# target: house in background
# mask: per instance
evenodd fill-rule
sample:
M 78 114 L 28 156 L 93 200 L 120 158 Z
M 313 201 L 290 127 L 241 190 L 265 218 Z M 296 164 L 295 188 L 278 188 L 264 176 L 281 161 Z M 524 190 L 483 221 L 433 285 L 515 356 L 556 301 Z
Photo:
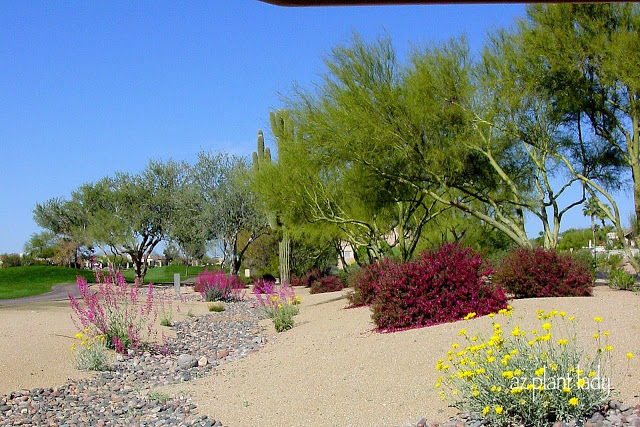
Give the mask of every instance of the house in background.
M 342 253 L 344 260 L 348 267 L 356 262 L 355 258 L 354 249 L 350 243 L 346 241 L 341 241 L 340 244 Z M 396 246 L 398 242 L 399 235 L 396 227 L 390 232 L 385 237 L 386 242 L 392 247 Z M 341 257 L 338 257 L 338 261 L 337 268 L 344 271 L 344 267 Z
M 351 244 L 345 241 L 340 242 L 342 257 L 338 257 L 338 263 L 337 268 L 344 271 L 345 266 L 343 263 L 343 258 L 348 267 L 356 262 L 354 253 L 354 249 L 352 248 Z

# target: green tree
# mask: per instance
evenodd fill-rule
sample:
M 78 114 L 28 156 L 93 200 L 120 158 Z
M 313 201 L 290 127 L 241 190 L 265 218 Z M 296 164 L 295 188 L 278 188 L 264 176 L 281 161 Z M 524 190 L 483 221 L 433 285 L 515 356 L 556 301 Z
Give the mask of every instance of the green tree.
M 640 22 L 640 7 L 636 4 L 574 4 L 570 5 L 538 5 L 527 7 L 528 18 L 519 22 L 518 29 L 523 38 L 524 56 L 539 69 L 536 77 L 537 89 L 551 100 L 556 114 L 566 120 L 568 131 L 572 131 L 578 147 L 585 147 L 601 160 L 596 165 L 619 165 L 608 178 L 619 178 L 624 168 L 632 181 L 636 216 L 640 211 L 640 103 L 640 73 L 634 59 L 640 45 L 638 30 Z M 558 160 L 563 162 L 572 175 L 580 180 L 587 191 L 614 226 L 621 242 L 625 241 L 619 210 L 610 190 L 616 187 L 600 176 L 592 177 L 575 168 L 570 159 L 558 154 Z M 625 249 L 636 271 L 640 271 L 640 264 L 632 257 L 627 243 Z
M 148 266 L 148 258 L 159 243 L 168 236 L 174 212 L 177 208 L 178 195 L 182 189 L 186 178 L 187 164 L 170 160 L 166 162 L 150 161 L 147 167 L 139 174 L 118 173 L 112 178 L 105 178 L 99 184 L 102 194 L 101 202 L 93 217 L 97 221 L 104 221 L 103 226 L 108 229 L 99 237 L 116 251 L 130 256 L 135 268 L 135 277 L 139 284 L 143 283 Z
M 221 242 L 225 259 L 229 264 L 232 274 L 237 274 L 240 267 L 245 253 L 250 245 L 259 237 L 268 231 L 268 225 L 265 216 L 259 209 L 255 194 L 251 190 L 251 169 L 247 161 L 241 157 L 231 156 L 225 153 L 200 153 L 197 162 L 193 168 L 192 180 L 200 195 L 202 206 L 202 222 L 208 226 L 207 240 L 217 240 Z M 240 236 L 243 231 L 249 233 L 246 241 L 240 242 Z
M 401 76 L 388 40 L 369 46 L 356 37 L 353 46 L 335 48 L 326 63 L 328 69 L 317 92 L 310 92 L 297 88 L 289 105 L 295 135 L 278 139 L 277 165 L 259 173 L 258 182 L 263 185 L 260 191 L 272 211 L 282 211 L 283 222 L 289 227 L 307 226 L 311 224 L 332 225 L 341 231 L 343 238 L 355 247 L 363 247 L 371 259 L 392 255 L 394 251 L 406 260 L 413 254 L 423 228 L 443 208 L 427 195 L 405 183 L 390 179 L 375 167 L 382 163 L 390 170 L 403 165 L 402 158 L 388 156 L 396 112 L 400 110 L 402 97 Z M 267 181 L 277 184 L 265 189 Z M 383 124 L 387 129 L 378 129 Z
M 24 251 L 27 256 L 36 260 L 43 260 L 49 262 L 54 258 L 57 236 L 52 231 L 44 230 L 44 231 L 32 234 L 24 246 Z

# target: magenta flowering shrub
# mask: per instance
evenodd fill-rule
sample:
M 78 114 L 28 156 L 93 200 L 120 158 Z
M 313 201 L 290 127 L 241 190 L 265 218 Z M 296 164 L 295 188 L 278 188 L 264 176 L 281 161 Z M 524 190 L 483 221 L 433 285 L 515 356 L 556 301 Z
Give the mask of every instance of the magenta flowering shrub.
M 197 276 L 194 289 L 201 294 L 205 301 L 221 301 L 228 302 L 239 301 L 245 298 L 244 285 L 243 285 L 237 276 L 233 275 L 226 275 L 223 271 L 219 270 L 215 272 L 210 272 L 207 268 Z
M 371 305 L 373 302 L 379 279 L 383 272 L 383 266 L 379 261 L 365 266 L 351 274 L 348 279 L 348 284 L 353 290 L 347 296 L 350 303 L 350 307 L 357 307 L 367 305 Z
M 330 292 L 339 291 L 344 288 L 344 284 L 338 276 L 328 275 L 319 278 L 312 282 L 310 288 L 310 293 L 313 294 Z
M 254 294 L 258 295 L 259 294 L 270 294 L 274 291 L 275 287 L 275 282 L 266 280 L 264 279 L 254 280 L 254 286 L 253 290 Z
M 478 254 L 469 248 L 464 248 L 457 244 L 445 244 L 437 251 L 425 252 L 416 260 L 409 262 L 395 262 L 387 260 L 380 264 L 381 269 L 378 279 L 374 286 L 374 296 L 371 308 L 373 312 L 372 317 L 378 328 L 382 330 L 390 330 L 433 325 L 462 319 L 471 312 L 481 316 L 507 307 L 507 298 L 501 288 L 492 286 L 487 277 L 492 271 Z
M 155 300 L 153 285 L 149 284 L 147 292 L 147 299 L 144 304 L 140 299 L 140 286 L 129 286 L 122 275 L 117 271 L 109 270 L 109 274 L 105 276 L 99 267 L 94 266 L 94 270 L 98 289 L 95 293 L 89 290 L 86 279 L 80 276 L 76 277 L 80 295 L 78 299 L 69 294 L 68 296 L 72 310 L 71 318 L 75 326 L 80 330 L 96 335 L 104 335 L 106 347 L 114 349 L 120 353 L 125 353 L 129 350 L 136 352 L 142 347 L 152 341 L 153 334 L 153 325 L 158 315 L 158 309 Z
M 511 252 L 507 256 L 498 267 L 493 277 L 494 282 L 502 286 L 506 291 L 511 293 L 517 298 L 581 296 L 591 296 L 594 277 L 588 267 L 579 259 L 572 257 L 570 253 L 559 254 L 554 250 L 546 250 L 542 248 L 519 248 Z

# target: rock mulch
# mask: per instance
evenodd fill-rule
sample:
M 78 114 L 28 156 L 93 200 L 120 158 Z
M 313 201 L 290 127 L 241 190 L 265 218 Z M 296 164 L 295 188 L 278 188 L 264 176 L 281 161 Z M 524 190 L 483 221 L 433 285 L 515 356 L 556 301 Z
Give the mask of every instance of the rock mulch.
M 197 414 L 196 406 L 188 396 L 171 397 L 152 391 L 156 387 L 183 382 L 206 374 L 220 364 L 243 357 L 258 350 L 266 340 L 258 327 L 258 321 L 264 317 L 264 311 L 259 308 L 254 308 L 250 302 L 228 303 L 224 312 L 186 319 L 173 324 L 177 337 L 167 340 L 162 352 L 147 352 L 131 357 L 119 356 L 111 371 L 101 372 L 89 379 L 71 380 L 65 385 L 54 388 L 15 391 L 0 398 L 0 425 L 111 426 L 221 426 L 222 422 Z
M 634 427 L 640 427 L 640 403 L 634 407 L 626 405 L 616 400 L 612 400 L 600 411 L 594 413 L 590 419 L 585 421 L 576 420 L 568 422 L 562 422 L 548 423 L 549 427 L 611 427 L 615 426 Z M 445 422 L 427 421 L 425 417 L 421 419 L 412 427 L 478 427 L 490 425 L 479 414 L 467 413 L 462 413 L 457 417 Z

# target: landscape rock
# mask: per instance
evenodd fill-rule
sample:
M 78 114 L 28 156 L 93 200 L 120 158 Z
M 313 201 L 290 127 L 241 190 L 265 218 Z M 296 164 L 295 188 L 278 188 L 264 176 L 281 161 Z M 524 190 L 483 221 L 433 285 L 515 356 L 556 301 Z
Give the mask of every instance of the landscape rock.
M 181 369 L 185 370 L 194 367 L 198 366 L 198 360 L 194 356 L 187 354 L 180 354 L 177 359 L 178 367 Z

